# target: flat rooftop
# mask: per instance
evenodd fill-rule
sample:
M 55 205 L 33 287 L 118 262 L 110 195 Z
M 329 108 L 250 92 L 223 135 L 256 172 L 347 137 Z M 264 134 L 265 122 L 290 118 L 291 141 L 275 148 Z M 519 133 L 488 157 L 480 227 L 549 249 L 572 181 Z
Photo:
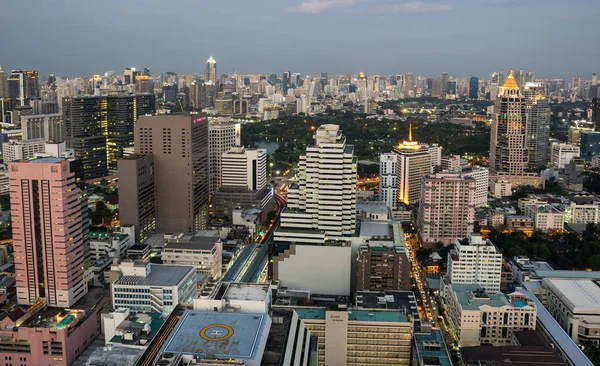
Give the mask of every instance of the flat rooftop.
M 418 360 L 417 364 L 447 366 L 453 366 L 442 334 L 439 329 L 434 329 L 429 333 L 415 333 L 414 336 L 415 347 L 417 351 L 416 356 Z
M 452 291 L 456 294 L 456 297 L 463 310 L 478 310 L 480 306 L 487 305 L 493 307 L 501 307 L 506 305 L 510 305 L 510 303 L 504 294 L 487 294 L 478 284 L 451 284 Z
M 534 278 L 542 278 L 571 279 L 600 279 L 600 271 L 590 271 L 592 272 L 584 271 L 558 270 L 535 270 L 535 274 Z
M 150 272 L 146 277 L 136 276 L 124 276 L 115 282 L 116 285 L 157 286 L 165 287 L 170 286 L 175 286 L 181 282 L 185 276 L 189 274 L 190 271 L 196 271 L 195 267 L 189 266 L 170 265 L 158 264 L 150 264 Z
M 400 311 L 388 311 L 366 310 L 356 310 L 352 309 L 347 311 L 349 321 L 353 321 L 386 322 L 408 322 L 408 319 L 404 313 Z M 326 308 L 294 308 L 300 318 L 306 320 L 325 320 L 326 314 Z
M 259 345 L 261 337 L 266 336 L 270 327 L 268 314 L 252 313 L 227 313 L 187 310 L 182 316 L 161 349 L 161 353 L 169 352 L 179 354 L 195 356 L 201 359 L 209 356 L 213 357 L 240 360 L 254 360 L 260 351 Z
M 228 287 L 223 297 L 225 299 L 232 300 L 255 301 L 262 301 L 266 300 L 269 295 L 269 285 L 265 284 L 249 284 L 231 283 Z
M 566 306 L 568 306 L 573 313 L 592 313 L 597 314 L 600 310 L 600 283 L 598 280 L 586 279 L 557 279 L 547 278 L 542 281 L 552 292 L 556 294 Z
M 381 221 L 363 220 L 360 224 L 360 237 L 366 237 L 371 238 L 379 236 L 383 238 L 387 236 L 389 240 L 393 240 L 393 230 L 390 224 L 392 221 Z

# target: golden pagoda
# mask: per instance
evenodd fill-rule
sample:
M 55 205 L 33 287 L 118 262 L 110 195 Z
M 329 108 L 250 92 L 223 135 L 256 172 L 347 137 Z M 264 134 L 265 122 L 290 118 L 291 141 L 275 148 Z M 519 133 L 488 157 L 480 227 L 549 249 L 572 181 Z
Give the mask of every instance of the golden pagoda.
M 514 77 L 514 71 L 515 70 L 511 69 L 509 74 L 501 88 L 500 94 L 505 96 L 506 92 L 510 91 L 511 92 L 507 94 L 517 94 L 520 90 L 520 88 Z

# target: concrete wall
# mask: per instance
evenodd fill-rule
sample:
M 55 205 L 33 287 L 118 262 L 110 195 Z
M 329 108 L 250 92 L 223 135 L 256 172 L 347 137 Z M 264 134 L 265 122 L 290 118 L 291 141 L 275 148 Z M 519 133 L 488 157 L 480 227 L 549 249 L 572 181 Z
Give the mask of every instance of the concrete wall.
M 290 250 L 274 258 L 274 270 L 275 278 L 280 280 L 282 285 L 289 288 L 308 289 L 314 294 L 350 295 L 351 273 L 351 247 L 335 247 L 304 245 L 292 245 Z

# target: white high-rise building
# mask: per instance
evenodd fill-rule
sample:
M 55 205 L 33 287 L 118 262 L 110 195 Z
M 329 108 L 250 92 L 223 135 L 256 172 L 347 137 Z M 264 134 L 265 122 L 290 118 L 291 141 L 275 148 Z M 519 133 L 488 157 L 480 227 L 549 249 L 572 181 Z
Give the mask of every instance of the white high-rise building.
M 456 239 L 455 246 L 448 257 L 448 267 L 447 276 L 451 284 L 478 284 L 487 292 L 492 294 L 500 292 L 502 264 L 502 254 L 489 239 L 483 239 L 480 234 L 472 233 L 465 239 Z
M 228 118 L 218 117 L 217 119 L 209 121 L 209 196 L 212 196 L 217 189 L 221 186 L 221 161 L 223 153 L 227 152 L 230 148 L 241 145 L 240 136 L 240 124 L 233 122 Z
M 466 177 L 473 177 L 476 182 L 476 187 L 475 206 L 485 205 L 487 202 L 489 186 L 489 171 L 487 168 L 479 166 L 470 166 L 462 168 L 462 175 Z
M 356 227 L 356 183 L 357 163 L 354 154 L 354 147 L 346 144 L 346 139 L 337 125 L 325 124 L 318 128 L 314 137 L 314 145 L 307 147 L 305 154 L 300 156 L 298 175 L 298 182 L 290 187 L 288 193 L 288 209 L 282 212 L 280 229 L 275 234 L 275 241 L 297 243 L 315 243 L 314 239 L 322 243 L 324 239 L 331 241 L 345 241 L 355 233 Z M 313 230 L 316 236 L 307 234 L 307 230 Z
M 398 189 L 396 168 L 397 164 L 397 155 L 393 153 L 388 153 L 386 154 L 381 154 L 380 157 L 379 196 L 381 201 L 385 202 L 390 209 L 395 209 L 397 205 L 398 195 Z
M 221 185 L 229 187 L 245 187 L 249 190 L 259 191 L 266 186 L 267 182 L 266 166 L 267 162 L 267 157 L 266 150 L 262 149 L 246 149 L 243 147 L 232 147 L 229 151 L 222 154 L 221 167 L 221 172 L 222 178 Z
M 433 167 L 442 165 L 441 164 L 442 151 L 442 147 L 437 144 L 429 144 L 424 146 L 428 147 L 427 148 L 431 156 L 431 163 Z
M 417 142 L 412 140 L 412 125 L 409 131 L 409 141 L 405 141 L 394 148 L 394 152 L 397 156 L 397 167 L 398 201 L 408 205 L 416 203 L 419 199 L 422 179 L 427 174 L 432 173 L 432 158 L 427 146 L 421 145 Z
M 579 157 L 580 149 L 577 145 L 560 142 L 551 142 L 551 156 L 550 158 L 552 167 L 556 169 L 564 169 L 567 164 L 575 157 Z

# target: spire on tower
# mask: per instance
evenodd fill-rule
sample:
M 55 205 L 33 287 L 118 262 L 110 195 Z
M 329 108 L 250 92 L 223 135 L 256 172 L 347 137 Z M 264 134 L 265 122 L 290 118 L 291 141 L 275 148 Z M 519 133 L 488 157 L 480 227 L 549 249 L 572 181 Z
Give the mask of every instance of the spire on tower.
M 409 141 L 413 142 L 412 141 L 412 123 L 410 123 L 409 126 Z
M 514 71 L 512 68 L 507 78 L 502 86 L 503 90 L 518 90 L 519 86 L 514 77 Z

